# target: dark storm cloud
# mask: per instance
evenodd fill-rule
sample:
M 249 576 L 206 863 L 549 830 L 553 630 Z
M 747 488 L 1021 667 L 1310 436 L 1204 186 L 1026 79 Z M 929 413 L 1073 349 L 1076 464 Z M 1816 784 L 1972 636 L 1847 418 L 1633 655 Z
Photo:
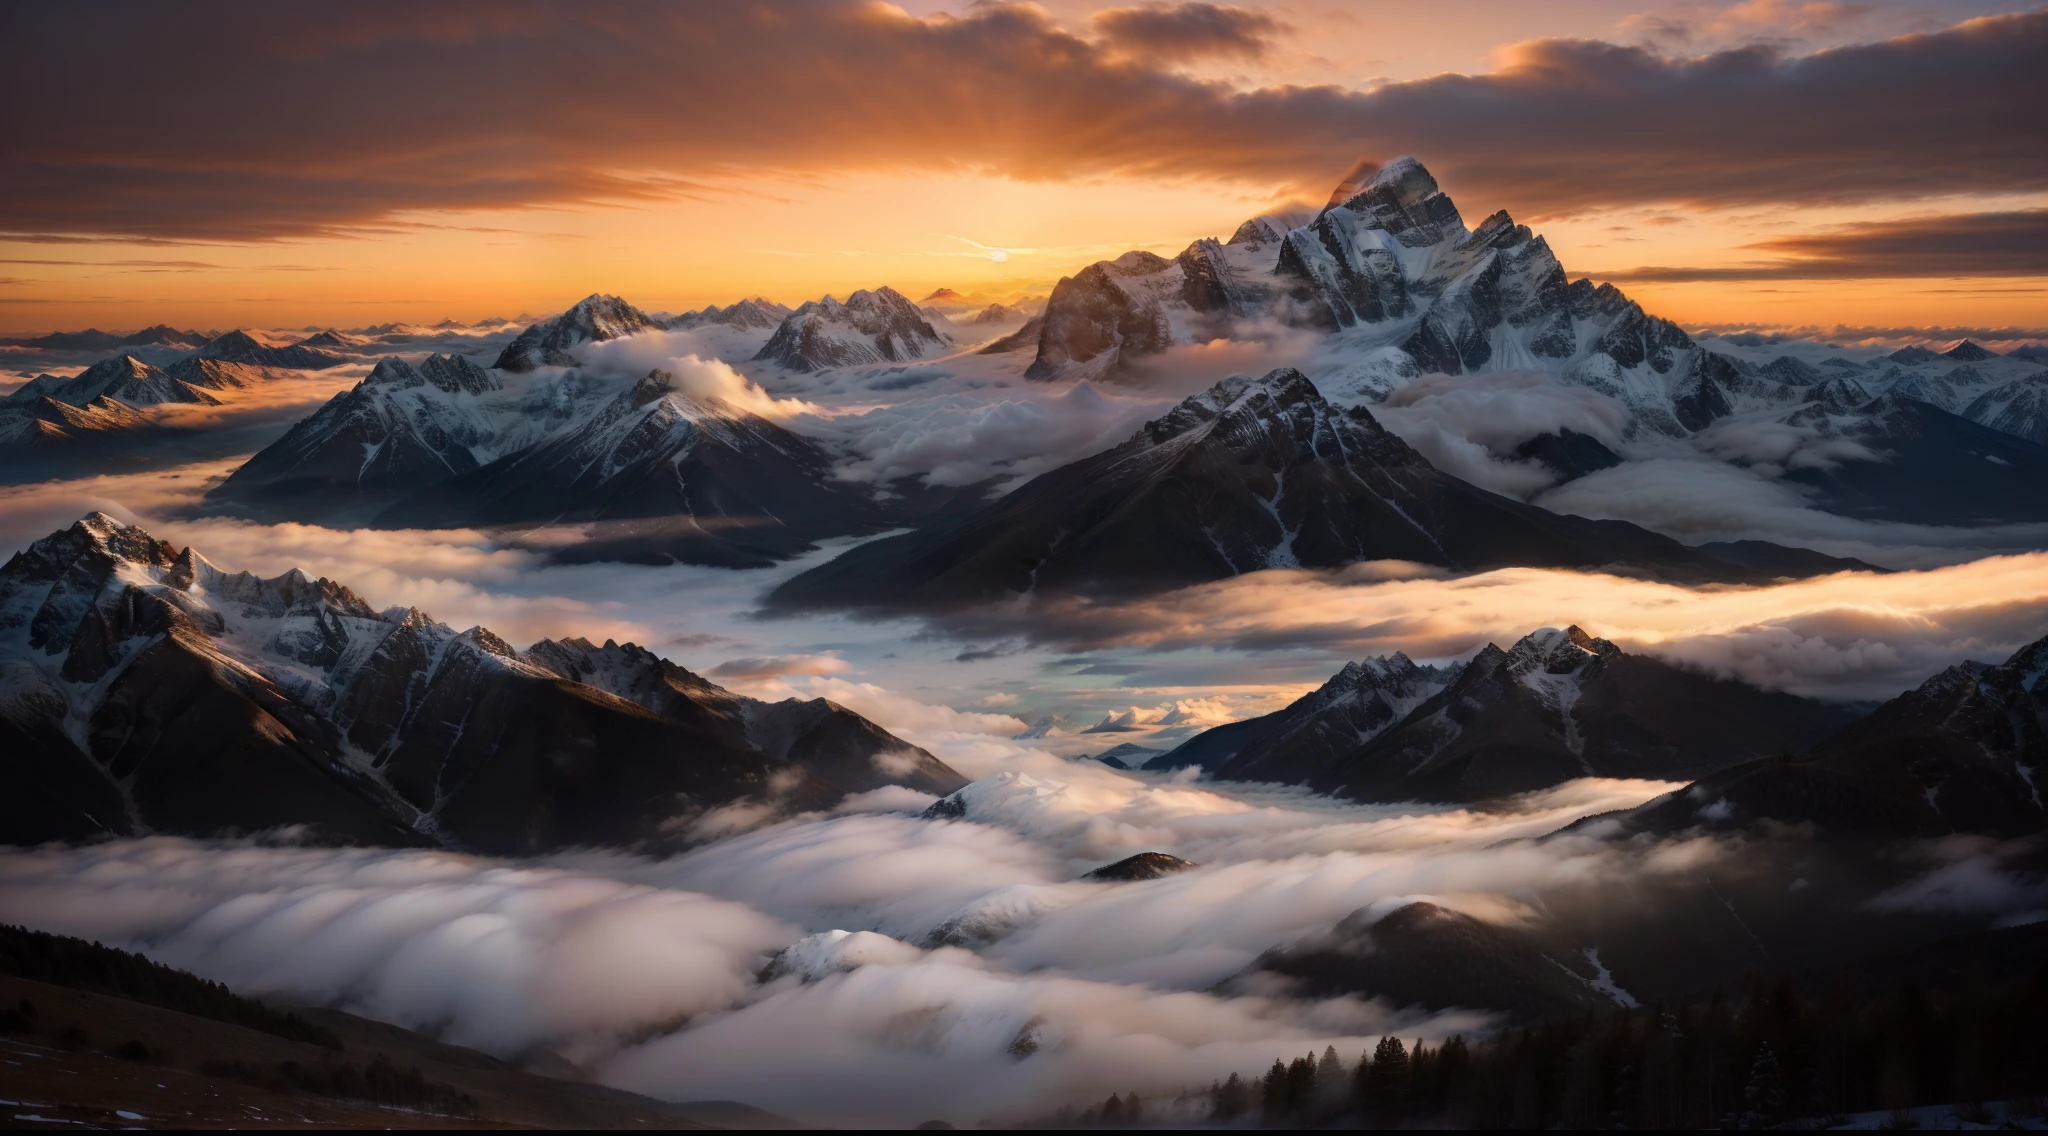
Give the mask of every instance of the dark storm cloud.
M 1206 178 L 1320 194 L 1356 155 L 1418 154 L 1461 198 L 1538 217 L 1619 204 L 1834 202 L 2048 188 L 2039 61 L 2048 55 L 2048 12 L 1973 20 L 1948 30 L 1795 57 L 1757 46 L 1684 60 L 1593 40 L 1538 40 L 1506 50 L 1498 71 L 1354 89 L 1282 86 L 1248 91 L 1179 74 L 1065 30 L 1037 7 L 986 6 L 965 17 L 914 18 L 882 5 L 790 1 L 700 6 L 619 0 L 577 6 L 510 3 L 312 5 L 88 3 L 0 8 L 0 32 L 23 49 L 0 76 L 0 213 L 20 232 L 243 240 L 342 232 L 408 209 L 485 209 L 700 195 L 764 172 L 982 170 L 1036 181 L 1103 175 Z
M 1648 267 L 1593 274 L 1619 283 L 1871 278 L 2033 276 L 2048 274 L 2048 209 L 1945 216 L 1847 225 L 1829 231 L 1761 242 L 1746 247 L 1790 256 L 1777 262 L 1712 268 Z
M 1108 9 L 1091 15 L 1090 22 L 1105 43 L 1127 54 L 1166 62 L 1211 57 L 1256 59 L 1264 55 L 1271 39 L 1289 28 L 1269 15 L 1234 7 L 1205 3 L 1185 3 L 1173 6 L 1153 5 Z

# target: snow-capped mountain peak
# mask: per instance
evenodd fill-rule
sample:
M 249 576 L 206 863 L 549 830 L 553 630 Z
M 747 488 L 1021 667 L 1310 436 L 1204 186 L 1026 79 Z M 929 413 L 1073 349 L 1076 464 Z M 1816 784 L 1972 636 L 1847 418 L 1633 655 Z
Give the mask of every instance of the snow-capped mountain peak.
M 817 301 L 808 301 L 789 314 L 754 358 L 802 372 L 834 367 L 908 361 L 935 355 L 951 346 L 947 337 L 934 327 L 924 312 L 892 288 L 884 286 L 871 290 L 857 290 L 844 303 L 828 295 Z
M 578 364 L 572 350 L 589 343 L 609 340 L 663 327 L 661 323 L 619 297 L 600 293 L 588 296 L 557 317 L 530 326 L 503 350 L 493 367 L 504 371 L 525 372 L 544 366 L 570 367 Z

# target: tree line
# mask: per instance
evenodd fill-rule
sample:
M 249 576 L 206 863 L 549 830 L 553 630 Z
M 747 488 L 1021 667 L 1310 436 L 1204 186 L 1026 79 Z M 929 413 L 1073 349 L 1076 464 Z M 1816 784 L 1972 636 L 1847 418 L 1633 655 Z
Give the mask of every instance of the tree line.
M 1086 1109 L 1065 1109 L 1054 1121 L 1087 1127 L 1173 1120 L 1276 1127 L 1673 1128 L 1763 1127 L 1850 1114 L 1951 1104 L 1964 1119 L 1991 1119 L 1993 1102 L 2005 1102 L 2015 1116 L 2048 1114 L 2048 957 L 2029 976 L 1999 981 L 1977 976 L 1937 990 L 1906 971 L 1874 990 L 1839 982 L 1816 989 L 1754 973 L 1739 991 L 1540 1023 L 1469 1041 L 1460 1035 L 1438 1044 L 1387 1037 L 1348 1065 L 1334 1048 L 1276 1060 L 1262 1076 L 1230 1078 L 1170 1100 L 1119 1094 Z

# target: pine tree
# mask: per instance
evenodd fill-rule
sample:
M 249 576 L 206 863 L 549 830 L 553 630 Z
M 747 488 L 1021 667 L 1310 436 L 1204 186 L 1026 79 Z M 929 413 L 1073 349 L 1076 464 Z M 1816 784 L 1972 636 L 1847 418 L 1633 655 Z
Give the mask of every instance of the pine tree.
M 1264 1078 L 1262 1086 L 1262 1113 L 1267 1122 L 1276 1122 L 1286 1114 L 1288 1071 L 1286 1065 L 1276 1058 L 1273 1065 Z
M 1777 1058 L 1768 1042 L 1760 1046 L 1750 1070 L 1744 1093 L 1745 1110 L 1767 1124 L 1775 1122 L 1783 1114 L 1785 1100 L 1783 1073 Z
M 1124 1108 L 1123 1103 L 1117 1095 L 1113 1094 L 1103 1104 L 1101 1113 L 1102 1121 L 1105 1125 L 1114 1125 L 1122 1123 L 1124 1119 Z
M 1215 1112 L 1217 1119 L 1227 1122 L 1234 1120 L 1246 1111 L 1250 1104 L 1250 1091 L 1238 1074 L 1233 1072 L 1215 1093 Z
M 1405 1104 L 1409 1087 L 1410 1062 L 1407 1052 L 1402 1042 L 1396 1037 L 1383 1037 L 1374 1050 L 1368 1082 L 1367 1114 L 1377 1123 L 1386 1127 L 1398 1126 Z

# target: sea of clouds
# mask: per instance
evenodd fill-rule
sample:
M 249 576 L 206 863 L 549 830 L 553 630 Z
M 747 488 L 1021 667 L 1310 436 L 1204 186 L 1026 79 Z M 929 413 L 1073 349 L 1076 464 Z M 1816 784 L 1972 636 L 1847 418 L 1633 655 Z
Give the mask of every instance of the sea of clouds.
M 1484 1014 L 1406 1012 L 1354 998 L 1300 1000 L 1269 984 L 1232 984 L 1264 951 L 1325 929 L 1351 912 L 1424 898 L 1502 921 L 1526 917 L 1532 891 L 1603 875 L 1692 868 L 1698 857 L 1647 859 L 1586 843 L 1529 841 L 1581 815 L 1635 804 L 1673 786 L 1646 782 L 1579 781 L 1497 812 L 1347 804 L 1275 787 L 1207 785 L 1016 752 L 968 789 L 966 818 L 934 821 L 916 815 L 931 799 L 897 790 L 855 799 L 836 812 L 782 821 L 663 860 L 592 851 L 517 863 L 439 852 L 261 846 L 156 838 L 14 852 L 0 859 L 0 920 L 117 943 L 263 997 L 341 1007 L 515 1059 L 551 1051 L 585 1066 L 604 1082 L 676 1100 L 731 1098 L 819 1122 L 874 1124 L 1015 1117 L 1130 1090 L 1166 1095 L 1328 1044 L 1354 1055 L 1386 1033 L 1436 1038 L 1486 1027 Z M 1167 851 L 1203 865 L 1177 877 L 1109 885 L 1080 879 L 1087 870 L 1141 851 Z M 973 769 L 975 755 L 943 755 Z

